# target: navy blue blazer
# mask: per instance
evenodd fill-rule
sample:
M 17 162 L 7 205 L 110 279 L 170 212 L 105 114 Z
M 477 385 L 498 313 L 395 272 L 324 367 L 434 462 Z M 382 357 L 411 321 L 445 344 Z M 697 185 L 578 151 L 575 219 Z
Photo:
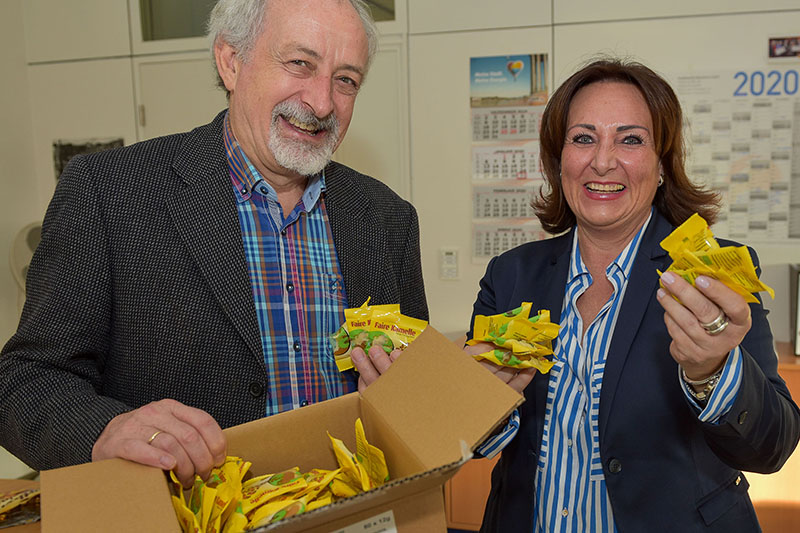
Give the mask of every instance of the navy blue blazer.
M 777 369 L 777 359 L 765 310 L 760 303 L 751 305 L 752 328 L 743 341 L 743 379 L 732 409 L 719 424 L 701 423 L 680 386 L 677 365 L 669 353 L 670 339 L 663 318 L 664 311 L 656 298 L 658 270 L 665 270 L 672 261 L 658 243 L 675 228 L 660 214 L 655 212 L 638 250 L 607 357 L 601 395 L 599 417 L 600 444 L 604 473 L 618 531 L 625 532 L 749 532 L 761 530 L 747 492 L 748 484 L 741 470 L 769 473 L 780 469 L 800 439 L 800 413 Z M 535 309 L 550 309 L 552 322 L 560 321 L 573 236 L 573 231 L 563 236 L 520 246 L 490 261 L 472 314 L 495 314 L 515 307 L 524 301 L 532 301 Z M 549 375 L 537 374 L 525 391 L 526 402 L 520 407 L 520 432 L 505 449 L 492 474 L 492 485 L 481 532 L 532 532 L 536 466 L 541 442 Z M 615 467 L 613 473 L 608 466 L 613 460 Z

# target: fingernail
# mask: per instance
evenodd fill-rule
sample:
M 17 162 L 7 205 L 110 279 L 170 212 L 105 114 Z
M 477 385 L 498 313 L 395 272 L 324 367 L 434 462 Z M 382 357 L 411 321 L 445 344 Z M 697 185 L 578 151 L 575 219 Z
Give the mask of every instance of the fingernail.
M 358 349 L 354 349 L 351 353 L 351 359 L 355 362 L 360 362 L 364 360 L 364 358 L 365 354 L 364 354 L 363 350 Z
M 707 288 L 710 286 L 710 282 L 708 278 L 704 276 L 699 276 L 695 281 L 696 285 L 702 288 Z
M 670 272 L 665 272 L 661 275 L 661 279 L 664 283 L 668 284 L 672 284 L 675 280 L 676 278 L 674 274 Z
M 175 462 L 174 458 L 171 457 L 166 455 L 164 455 L 160 457 L 159 461 L 160 463 L 165 469 L 170 470 L 175 467 Z
M 665 297 L 666 297 L 667 292 L 663 289 L 659 288 L 657 291 L 657 298 L 662 299 Z

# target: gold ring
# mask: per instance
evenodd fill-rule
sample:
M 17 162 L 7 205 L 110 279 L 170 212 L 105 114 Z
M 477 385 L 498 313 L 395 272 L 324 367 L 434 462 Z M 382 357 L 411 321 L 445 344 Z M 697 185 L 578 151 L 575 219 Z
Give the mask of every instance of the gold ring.
M 719 315 L 715 319 L 708 323 L 704 323 L 700 322 L 700 324 L 706 331 L 710 332 L 722 327 L 722 324 L 727 323 L 728 319 L 724 312 L 720 309 Z
M 729 323 L 726 316 L 725 319 L 718 326 L 713 329 L 706 329 L 707 334 L 713 336 L 717 335 L 723 332 L 727 327 Z
M 147 444 L 152 444 L 152 443 L 157 436 L 163 432 L 160 430 L 158 430 L 148 439 Z

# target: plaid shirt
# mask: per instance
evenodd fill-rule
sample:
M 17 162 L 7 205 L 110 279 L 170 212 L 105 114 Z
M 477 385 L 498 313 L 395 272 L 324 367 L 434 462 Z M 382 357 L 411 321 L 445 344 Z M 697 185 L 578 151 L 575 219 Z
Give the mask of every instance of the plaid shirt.
M 331 398 L 356 390 L 354 373 L 339 373 L 334 361 L 331 337 L 344 321 L 344 310 L 347 306 L 345 291 L 324 202 L 324 174 L 311 177 L 301 199 L 291 212 L 284 217 L 276 192 L 252 165 L 234 137 L 227 116 L 225 122 L 225 142 L 232 184 L 236 196 L 243 241 L 260 329 L 264 356 L 268 375 L 268 393 L 265 406 L 267 416 Z

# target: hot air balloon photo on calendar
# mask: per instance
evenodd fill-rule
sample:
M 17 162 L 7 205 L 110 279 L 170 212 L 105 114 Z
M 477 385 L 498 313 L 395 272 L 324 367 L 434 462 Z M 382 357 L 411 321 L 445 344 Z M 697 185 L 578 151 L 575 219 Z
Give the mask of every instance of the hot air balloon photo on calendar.
M 470 86 L 471 108 L 518 106 L 545 105 L 547 98 L 547 79 L 548 73 L 547 54 L 527 54 L 517 55 L 470 58 Z

